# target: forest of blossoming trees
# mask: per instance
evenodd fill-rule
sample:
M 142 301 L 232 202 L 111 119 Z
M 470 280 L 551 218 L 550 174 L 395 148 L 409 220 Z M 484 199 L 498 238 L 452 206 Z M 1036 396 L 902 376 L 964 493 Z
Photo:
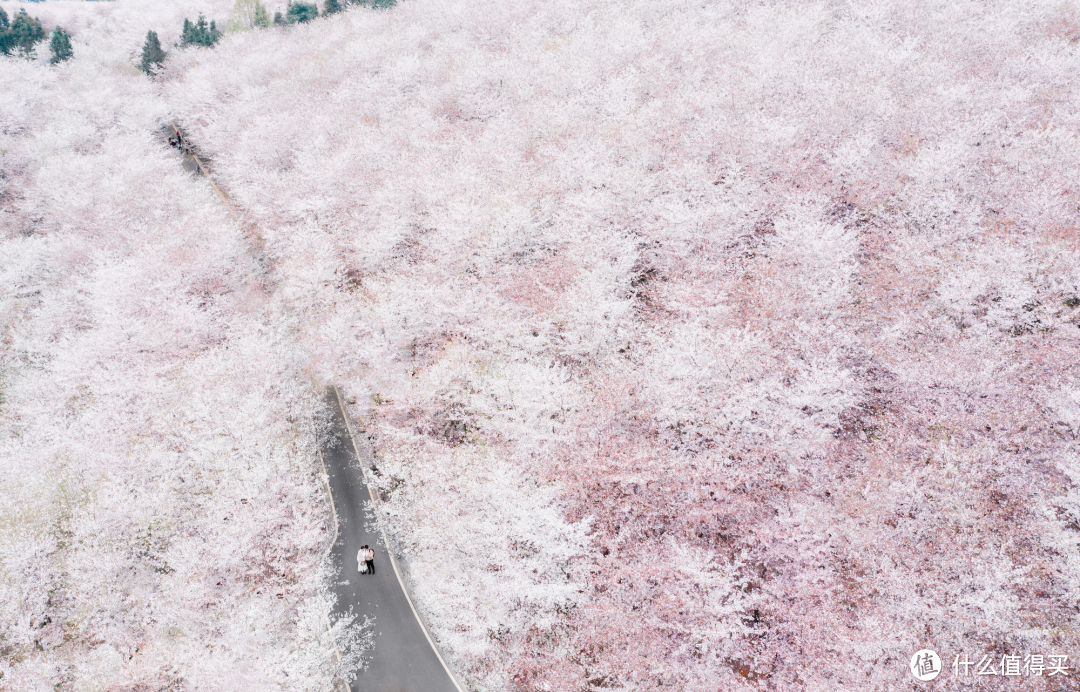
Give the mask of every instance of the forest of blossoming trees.
M 0 57 L 0 690 L 327 690 L 363 653 L 361 625 L 339 620 L 329 634 L 329 511 L 315 451 L 325 428 L 320 388 L 338 382 L 377 452 L 373 474 L 420 609 L 452 665 L 473 690 L 1074 690 L 1080 682 L 1080 3 L 1058 0 L 721 1 L 659 0 L 403 0 L 391 9 L 354 8 L 304 24 L 225 33 L 214 48 L 175 49 L 184 19 L 202 13 L 224 26 L 234 0 L 46 2 L 32 6 L 47 32 L 62 24 L 71 37 L 74 59 Z M 172 120 L 206 153 L 242 224 L 202 179 L 187 176 L 159 133 Z M 949 668 L 957 655 L 972 659 L 1067 655 L 1069 671 L 980 676 Z M 919 683 L 907 669 L 911 654 L 934 648 L 947 668 L 936 683 Z M 137 69 L 146 31 L 155 29 L 170 54 L 152 78 Z M 346 662 L 327 655 L 336 639 Z

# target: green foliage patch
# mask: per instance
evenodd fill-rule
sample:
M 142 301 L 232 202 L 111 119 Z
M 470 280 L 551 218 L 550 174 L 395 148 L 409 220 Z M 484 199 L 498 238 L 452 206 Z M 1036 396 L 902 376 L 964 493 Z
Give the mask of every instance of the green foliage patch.
M 222 32 L 217 29 L 215 20 L 211 20 L 208 26 L 204 16 L 200 13 L 197 22 L 193 24 L 191 21 L 185 18 L 182 33 L 180 47 L 194 46 L 213 47 L 220 38 Z
M 21 57 L 32 58 L 35 53 L 36 44 L 45 39 L 45 32 L 39 20 L 27 14 L 26 9 L 21 9 L 10 22 L 6 12 L 0 7 L 0 53 L 6 55 L 15 54 Z
M 52 53 L 51 64 L 56 64 L 73 58 L 73 52 L 70 40 L 70 35 L 62 28 L 56 27 L 51 35 L 50 48 Z
M 140 69 L 147 74 L 152 74 L 155 69 L 160 68 L 166 58 L 166 54 L 162 49 L 157 33 L 151 30 L 148 33 L 143 47 L 142 58 L 140 65 Z
M 298 23 L 306 23 L 318 17 L 318 10 L 317 5 L 300 2 L 291 2 L 288 8 L 286 16 L 286 21 L 291 24 Z

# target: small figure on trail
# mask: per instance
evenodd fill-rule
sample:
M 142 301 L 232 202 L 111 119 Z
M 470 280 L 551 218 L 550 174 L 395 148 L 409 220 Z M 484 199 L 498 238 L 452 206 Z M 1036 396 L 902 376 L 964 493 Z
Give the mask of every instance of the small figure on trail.
M 358 567 L 360 574 L 374 574 L 374 567 L 373 563 L 374 555 L 374 551 L 366 544 L 360 548 L 357 555 Z
M 184 140 L 182 136 L 179 131 L 176 131 L 176 144 L 182 153 L 192 153 L 192 148 L 190 144 Z
M 178 145 L 178 139 L 175 137 L 170 137 L 168 141 L 173 148 L 176 148 Z

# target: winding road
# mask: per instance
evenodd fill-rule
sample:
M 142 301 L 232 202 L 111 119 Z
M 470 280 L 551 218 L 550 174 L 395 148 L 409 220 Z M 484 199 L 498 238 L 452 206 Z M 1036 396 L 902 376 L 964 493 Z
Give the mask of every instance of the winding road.
M 367 657 L 367 667 L 358 673 L 351 686 L 352 692 L 464 692 L 454 679 L 413 607 L 402 581 L 399 567 L 388 550 L 374 510 L 376 501 L 366 481 L 365 470 L 372 462 L 364 440 L 358 440 L 346 418 L 340 393 L 335 386 L 327 392 L 327 403 L 331 405 L 333 433 L 331 440 L 322 450 L 339 529 L 331 554 L 338 577 L 335 583 L 338 615 L 351 610 L 362 618 L 366 615 L 374 617 L 374 648 Z M 366 575 L 358 573 L 357 552 L 365 543 L 375 550 L 374 574 Z
M 365 657 L 366 666 L 358 672 L 350 687 L 351 692 L 464 692 L 448 668 L 413 606 L 405 588 L 398 564 L 390 553 L 377 517 L 377 500 L 366 482 L 366 469 L 372 465 L 371 454 L 364 440 L 358 439 L 346 417 L 344 403 L 337 387 L 331 387 L 326 394 L 332 413 L 331 421 L 333 428 L 330 440 L 320 451 L 328 477 L 328 485 L 338 526 L 337 536 L 330 553 L 335 569 L 336 615 L 354 612 L 361 618 L 369 615 L 374 621 L 374 647 Z M 237 210 L 209 175 L 206 167 L 193 150 L 180 151 L 184 168 L 191 173 L 205 175 L 238 222 Z M 375 550 L 374 573 L 365 575 L 358 572 L 357 553 L 365 543 Z M 160 129 L 163 140 L 181 133 L 175 124 L 169 122 Z

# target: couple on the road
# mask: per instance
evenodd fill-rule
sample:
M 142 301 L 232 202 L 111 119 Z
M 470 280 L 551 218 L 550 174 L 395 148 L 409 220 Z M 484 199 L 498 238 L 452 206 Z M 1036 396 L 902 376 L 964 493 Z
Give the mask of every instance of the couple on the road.
M 361 574 L 374 574 L 374 551 L 366 544 L 360 548 L 357 555 L 358 569 Z

